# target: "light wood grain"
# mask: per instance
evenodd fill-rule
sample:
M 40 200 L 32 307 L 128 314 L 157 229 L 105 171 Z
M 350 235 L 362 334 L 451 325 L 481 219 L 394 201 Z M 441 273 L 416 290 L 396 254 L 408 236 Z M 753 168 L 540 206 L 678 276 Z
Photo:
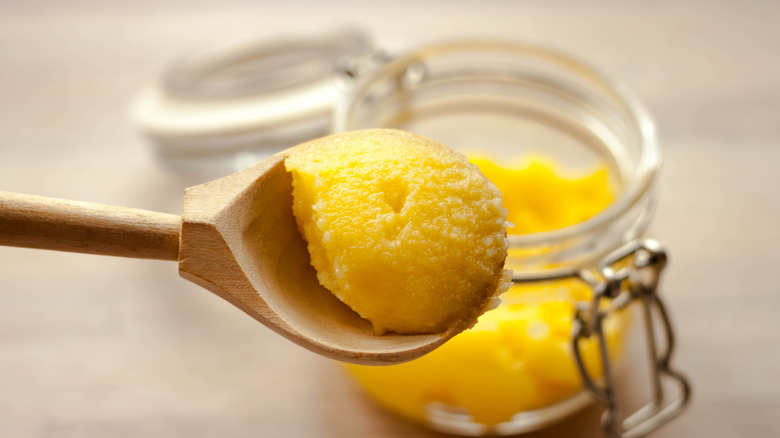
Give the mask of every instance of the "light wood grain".
M 181 217 L 163 213 L 99 204 L 58 199 L 0 191 L 0 245 L 127 257 L 167 260 L 178 260 Z
M 659 204 L 650 235 L 662 241 L 671 258 L 661 286 L 675 323 L 679 343 L 673 363 L 692 378 L 695 396 L 690 410 L 651 437 L 673 438 L 780 437 L 780 381 L 777 377 L 780 360 L 780 289 L 776 275 L 780 242 L 780 115 L 779 2 L 767 1 L 489 1 L 291 2 L 140 1 L 117 3 L 76 0 L 67 2 L 0 2 L 0 189 L 70 199 L 83 199 L 177 213 L 185 187 L 204 182 L 160 168 L 144 139 L 133 130 L 126 113 L 135 93 L 179 54 L 218 38 L 247 33 L 274 36 L 353 23 L 369 29 L 381 46 L 401 49 L 430 41 L 469 35 L 540 43 L 573 53 L 622 81 L 645 102 L 658 123 L 664 154 Z M 27 438 L 221 437 L 445 438 L 387 413 L 356 387 L 337 364 L 287 341 L 215 295 L 177 277 L 173 263 L 0 247 L 0 437 Z M 597 407 L 529 437 L 598 437 Z

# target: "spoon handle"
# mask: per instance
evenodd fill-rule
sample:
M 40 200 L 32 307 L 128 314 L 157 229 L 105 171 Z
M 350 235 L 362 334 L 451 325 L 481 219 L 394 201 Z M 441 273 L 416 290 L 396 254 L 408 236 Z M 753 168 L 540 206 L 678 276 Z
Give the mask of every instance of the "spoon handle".
M 0 245 L 128 257 L 167 260 L 178 260 L 180 231 L 182 220 L 180 216 L 143 210 L 92 203 L 57 199 L 0 191 Z

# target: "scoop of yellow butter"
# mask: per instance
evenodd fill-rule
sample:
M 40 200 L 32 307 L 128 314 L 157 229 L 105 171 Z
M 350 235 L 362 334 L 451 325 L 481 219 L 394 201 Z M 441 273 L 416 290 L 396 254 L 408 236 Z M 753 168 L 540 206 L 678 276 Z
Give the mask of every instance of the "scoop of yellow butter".
M 336 135 L 308 143 L 290 153 L 285 163 L 293 178 L 293 212 L 304 236 L 320 283 L 372 324 L 377 333 L 392 331 L 404 334 L 441 332 L 453 327 L 468 328 L 489 305 L 496 294 L 508 286 L 508 274 L 503 269 L 508 246 L 506 238 L 506 211 L 503 207 L 500 192 L 462 155 L 424 137 L 396 130 L 368 130 Z

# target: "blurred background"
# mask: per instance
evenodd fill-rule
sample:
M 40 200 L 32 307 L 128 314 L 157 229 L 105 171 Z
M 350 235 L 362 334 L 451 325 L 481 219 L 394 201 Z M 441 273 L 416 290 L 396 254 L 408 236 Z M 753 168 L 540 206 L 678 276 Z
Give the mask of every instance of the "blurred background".
M 780 433 L 775 413 L 780 409 L 780 321 L 780 288 L 773 274 L 780 262 L 780 62 L 778 58 L 780 3 L 768 1 L 547 2 L 537 1 L 320 2 L 316 1 L 25 2 L 0 0 L 0 190 L 180 213 L 183 189 L 198 181 L 165 168 L 129 118 L 131 106 L 143 89 L 183 54 L 212 43 L 246 35 L 270 39 L 283 35 L 315 34 L 353 25 L 364 30 L 379 47 L 400 51 L 443 39 L 470 37 L 509 39 L 544 44 L 576 55 L 629 85 L 658 121 L 665 157 L 661 181 L 661 201 L 650 233 L 668 247 L 672 260 L 662 286 L 678 332 L 679 350 L 673 361 L 694 381 L 694 401 L 689 411 L 656 434 L 669 437 L 776 436 Z M 175 265 L 168 263 L 0 247 L 0 437 L 120 437 L 131 436 L 202 437 L 421 437 L 442 436 L 389 414 L 371 402 L 337 365 L 284 340 L 214 295 L 178 278 Z M 528 436 L 598 436 L 597 418 L 585 412 L 558 426 Z

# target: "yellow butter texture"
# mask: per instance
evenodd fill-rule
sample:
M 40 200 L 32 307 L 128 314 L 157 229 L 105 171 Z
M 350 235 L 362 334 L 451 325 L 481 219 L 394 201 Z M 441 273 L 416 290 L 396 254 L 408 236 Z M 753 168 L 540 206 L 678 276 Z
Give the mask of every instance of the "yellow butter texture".
M 574 362 L 569 339 L 575 302 L 590 299 L 591 290 L 575 280 L 516 285 L 501 296 L 501 306 L 484 314 L 475 327 L 458 335 L 436 350 L 423 357 L 409 363 L 385 367 L 348 366 L 349 371 L 380 404 L 404 416 L 424 422 L 426 408 L 432 401 L 466 409 L 478 423 L 495 424 L 511 420 L 514 414 L 547 406 L 575 394 L 582 385 Z M 568 177 L 551 161 L 534 157 L 514 168 L 503 168 L 484 158 L 472 158 L 483 172 L 503 193 L 504 204 L 509 210 L 510 233 L 523 234 L 552 230 L 582 222 L 605 208 L 615 196 L 607 179 L 607 168 L 599 168 L 582 177 Z M 611 354 L 619 354 L 625 330 L 626 317 L 620 314 L 606 320 L 606 335 Z M 601 374 L 597 343 L 593 338 L 580 344 L 586 366 L 594 376 Z
M 397 130 L 369 130 L 337 135 L 313 141 L 292 152 L 285 162 L 293 181 L 293 211 L 304 236 L 320 283 L 372 324 L 376 333 L 391 331 L 404 334 L 442 332 L 454 326 L 466 329 L 489 306 L 496 293 L 508 286 L 508 275 L 502 270 L 508 247 L 506 239 L 506 211 L 503 207 L 500 192 L 466 157 L 426 138 Z

